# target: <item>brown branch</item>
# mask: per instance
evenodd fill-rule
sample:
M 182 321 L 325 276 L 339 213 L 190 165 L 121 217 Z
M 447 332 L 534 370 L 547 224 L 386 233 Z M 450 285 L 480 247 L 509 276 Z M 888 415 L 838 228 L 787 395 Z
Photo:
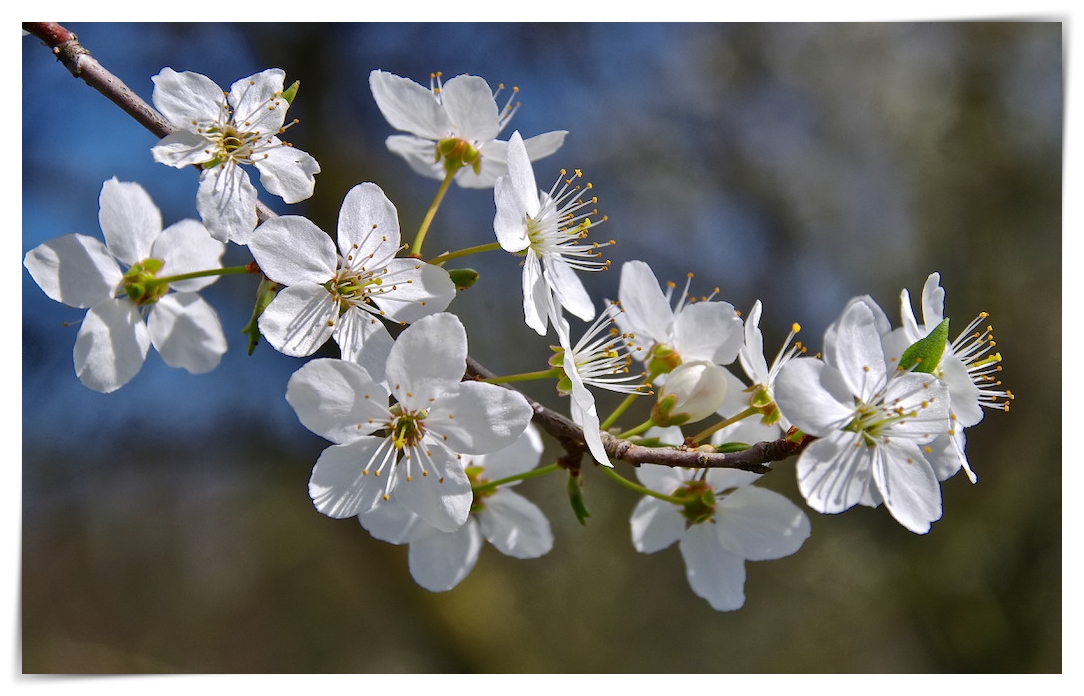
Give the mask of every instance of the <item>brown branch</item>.
M 648 463 L 674 467 L 697 468 L 734 468 L 761 474 L 770 471 L 769 463 L 784 460 L 798 454 L 814 438 L 807 436 L 796 442 L 785 438 L 775 441 L 758 443 L 741 452 L 724 453 L 667 447 L 645 447 L 603 432 L 602 439 L 607 454 L 613 459 L 636 465 Z M 526 397 L 534 412 L 533 422 L 546 433 L 557 439 L 569 457 L 578 463 L 587 450 L 582 428 L 562 414 Z M 496 375 L 468 356 L 467 361 L 467 376 L 476 379 L 492 379 Z
M 42 40 L 73 76 L 81 79 L 118 106 L 157 137 L 162 138 L 174 131 L 174 127 L 167 119 L 125 85 L 123 81 L 104 68 L 77 39 L 76 35 L 60 24 L 51 22 L 24 22 L 23 29 Z M 257 215 L 260 222 L 278 216 L 271 209 L 257 200 Z
M 60 24 L 48 22 L 26 22 L 22 28 L 43 41 L 72 74 L 100 92 L 160 139 L 174 130 L 173 126 L 157 111 L 129 89 L 122 81 L 103 67 L 79 42 L 74 34 Z M 769 471 L 768 463 L 785 459 L 798 454 L 812 438 L 806 437 L 797 443 L 784 439 L 772 442 L 763 442 L 737 453 L 723 453 L 665 447 L 644 447 L 603 432 L 602 437 L 605 449 L 610 458 L 636 465 L 650 463 L 676 467 L 701 468 L 733 468 L 760 473 Z M 581 427 L 565 416 L 527 397 L 534 412 L 533 421 L 545 432 L 558 440 L 565 453 L 559 460 L 562 466 L 576 473 L 588 448 Z M 474 378 L 491 378 L 496 375 L 468 356 L 467 361 L 467 376 Z M 257 213 L 261 223 L 277 215 L 258 200 Z

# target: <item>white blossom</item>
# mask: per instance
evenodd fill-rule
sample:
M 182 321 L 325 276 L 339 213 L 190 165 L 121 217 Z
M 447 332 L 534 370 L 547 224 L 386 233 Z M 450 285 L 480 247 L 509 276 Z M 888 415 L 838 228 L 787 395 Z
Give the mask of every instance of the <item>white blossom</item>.
M 799 488 L 810 507 L 823 513 L 839 513 L 857 504 L 876 506 L 883 501 L 891 514 L 906 528 L 921 535 L 929 531 L 931 523 L 941 517 L 941 490 L 929 459 L 932 452 L 929 444 L 949 429 L 949 389 L 932 375 L 887 368 L 879 316 L 866 300 L 851 302 L 832 330 L 831 352 L 826 338 L 825 360 L 797 357 L 786 364 L 776 379 L 776 401 L 785 416 L 797 427 L 816 438 L 801 454 L 797 466 Z
M 481 549 L 483 537 L 503 554 L 520 559 L 536 558 L 549 552 L 553 544 L 553 537 L 547 518 L 537 506 L 511 489 L 519 481 L 513 481 L 476 496 L 469 519 L 455 531 L 447 532 L 437 529 L 398 503 L 396 497 L 359 516 L 360 523 L 373 537 L 395 544 L 409 543 L 408 560 L 410 573 L 419 585 L 433 592 L 449 591 L 466 577 L 474 567 Z M 466 460 L 468 477 L 476 484 L 483 484 L 530 471 L 537 467 L 543 449 L 541 438 L 536 428 L 531 424 L 511 446 L 490 454 L 474 456 Z
M 565 180 L 565 170 L 547 194 L 537 188 L 532 167 L 518 130 L 510 138 L 508 152 L 508 175 L 498 179 L 494 191 L 496 210 L 494 230 L 501 247 L 507 252 L 524 253 L 522 284 L 525 323 L 540 335 L 546 335 L 551 296 L 562 307 L 581 319 L 590 320 L 595 316 L 595 306 L 575 271 L 598 271 L 607 269 L 610 261 L 601 261 L 598 249 L 614 242 L 585 244 L 581 242 L 591 227 L 605 220 L 592 221 L 590 216 L 597 215 L 597 209 L 586 209 L 597 202 L 596 197 L 582 198 L 582 194 L 591 189 L 590 182 L 582 186 L 576 182 L 581 173 Z
M 492 384 L 460 381 L 465 371 L 467 344 L 466 332 L 456 316 L 444 312 L 420 319 L 402 332 L 388 353 L 384 374 L 387 387 L 356 363 L 333 359 L 315 359 L 298 370 L 289 380 L 286 397 L 304 426 L 334 443 L 322 452 L 310 476 L 309 493 L 317 509 L 329 517 L 344 518 L 366 513 L 394 495 L 401 505 L 441 531 L 455 531 L 467 520 L 473 498 L 462 455 L 489 454 L 512 444 L 527 427 L 534 412 L 522 394 Z
M 85 386 L 100 392 L 112 392 L 125 384 L 140 371 L 150 345 L 154 346 L 166 364 L 198 374 L 214 370 L 228 347 L 216 312 L 196 292 L 216 281 L 218 276 L 190 278 L 159 285 L 154 279 L 220 268 L 226 245 L 212 238 L 203 225 L 195 220 L 183 220 L 163 230 L 160 212 L 142 186 L 113 179 L 105 182 L 101 191 L 99 221 L 106 243 L 85 235 L 71 234 L 46 242 L 27 253 L 23 264 L 48 297 L 73 307 L 89 308 L 76 337 L 74 356 L 76 373 Z
M 319 164 L 308 154 L 280 140 L 289 104 L 283 96 L 285 73 L 280 69 L 269 69 L 235 82 L 226 94 L 210 79 L 200 73 L 175 71 L 167 67 L 154 77 L 153 104 L 176 128 L 151 149 L 156 161 L 178 168 L 202 164 L 197 206 L 205 224 L 216 239 L 246 245 L 257 223 L 256 210 L 257 193 L 242 165 L 253 165 L 259 171 L 263 188 L 290 204 L 311 197 L 315 184 L 314 175 L 320 172 Z
M 654 553 L 678 542 L 691 589 L 718 611 L 734 611 L 744 605 L 745 561 L 778 559 L 795 553 L 810 535 L 810 521 L 799 508 L 780 494 L 749 485 L 758 478 L 757 474 L 734 469 L 695 470 L 645 464 L 636 469 L 637 477 L 647 487 L 662 494 L 686 499 L 684 505 L 650 496 L 642 497 L 631 516 L 633 546 L 642 553 Z
M 512 101 L 518 92 L 516 87 L 503 107 L 497 104 L 497 99 L 504 86 L 493 92 L 484 79 L 476 76 L 460 75 L 442 83 L 440 73 L 432 74 L 429 89 L 409 79 L 375 69 L 369 79 L 371 90 L 380 110 L 392 127 L 412 135 L 392 135 L 385 141 L 390 151 L 404 158 L 416 173 L 431 178 L 444 179 L 448 169 L 457 170 L 455 181 L 464 188 L 492 188 L 500 176 L 507 174 L 508 143 L 496 139 L 520 105 Z M 525 140 L 525 146 L 530 160 L 539 160 L 557 151 L 562 145 L 567 131 L 553 131 Z
M 445 269 L 413 258 L 395 258 L 402 248 L 397 211 L 380 188 L 373 183 L 362 183 L 348 191 L 341 208 L 337 228 L 338 250 L 328 235 L 303 216 L 274 217 L 258 227 L 248 246 L 261 270 L 274 282 L 286 285 L 265 309 L 259 320 L 260 331 L 277 350 L 295 357 L 311 355 L 330 337 L 334 337 L 345 360 L 361 360 L 364 347 L 369 371 L 382 366 L 392 339 L 379 317 L 408 323 L 445 310 L 455 295 L 454 285 Z

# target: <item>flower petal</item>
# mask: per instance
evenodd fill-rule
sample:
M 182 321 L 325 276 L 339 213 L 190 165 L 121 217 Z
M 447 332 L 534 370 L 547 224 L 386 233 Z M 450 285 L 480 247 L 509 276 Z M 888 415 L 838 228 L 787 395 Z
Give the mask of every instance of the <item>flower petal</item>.
M 288 381 L 286 399 L 296 413 L 300 422 L 311 431 L 335 443 L 345 443 L 366 435 L 384 426 L 389 417 L 388 394 L 362 367 L 347 361 L 325 358 L 310 361 L 295 372 Z
M 404 507 L 393 498 L 386 501 L 381 501 L 372 509 L 357 516 L 361 525 L 376 539 L 397 545 L 407 543 L 419 532 L 428 527 L 418 516 Z
M 339 318 L 333 330 L 333 335 L 339 347 L 342 359 L 356 363 L 365 368 L 376 383 L 385 382 L 385 374 L 387 359 L 394 341 L 384 324 L 370 313 L 356 307 L 351 307 Z
M 685 519 L 673 504 L 645 495 L 637 504 L 630 519 L 631 525 L 632 543 L 637 551 L 647 554 L 654 553 L 670 546 L 681 538 L 685 531 Z
M 88 308 L 100 301 L 113 296 L 122 280 L 123 273 L 112 255 L 102 242 L 95 238 L 78 234 L 69 234 L 46 242 L 28 252 L 24 260 L 24 265 L 34 280 L 51 299 L 73 307 Z
M 260 332 L 276 350 L 292 357 L 304 357 L 312 354 L 326 342 L 332 335 L 337 314 L 337 303 L 324 287 L 313 283 L 301 283 L 282 289 L 263 312 L 258 321 Z
M 387 272 L 381 276 L 383 292 L 373 294 L 373 300 L 386 314 L 388 318 L 399 322 L 414 323 L 423 317 L 444 311 L 455 296 L 456 290 L 448 272 L 444 268 L 415 259 L 403 259 L 390 260 L 385 267 Z
M 274 134 L 281 130 L 289 104 L 280 96 L 284 89 L 285 72 L 278 68 L 270 68 L 234 82 L 231 86 L 227 99 L 234 111 L 233 120 L 240 129 L 263 134 Z
M 115 177 L 104 183 L 99 198 L 99 222 L 109 251 L 119 260 L 129 266 L 148 258 L 154 241 L 162 231 L 162 220 L 160 212 L 147 192 L 138 184 L 118 181 Z
M 475 565 L 482 546 L 482 536 L 477 525 L 469 521 L 453 532 L 444 532 L 431 528 L 422 529 L 411 542 L 408 553 L 408 564 L 411 575 L 417 584 L 433 593 L 451 590 L 468 575 Z
M 691 526 L 682 536 L 679 547 L 686 566 L 686 575 L 690 586 L 697 595 L 707 600 L 712 607 L 719 611 L 730 611 L 738 609 L 744 604 L 744 590 L 745 574 L 744 559 L 720 546 L 714 527 L 710 522 Z
M 785 497 L 772 491 L 753 486 L 748 486 L 734 491 L 716 505 L 715 525 L 719 541 L 722 547 L 748 560 L 771 560 L 791 555 L 799 549 L 810 534 L 810 523 L 804 512 Z
M 473 499 L 473 494 L 470 483 L 456 454 L 441 445 L 426 446 L 413 448 L 395 467 L 401 470 L 395 486 L 395 498 L 405 507 L 421 517 L 425 522 L 442 531 L 449 532 L 456 530 L 467 521 Z
M 619 286 L 619 299 L 624 312 L 616 318 L 624 331 L 636 334 L 634 342 L 647 348 L 657 341 L 666 341 L 673 325 L 673 312 L 661 290 L 655 275 L 646 262 L 635 260 L 623 264 Z M 642 360 L 646 355 L 636 354 Z
M 221 114 L 225 111 L 226 99 L 221 89 L 209 78 L 201 74 L 192 72 L 177 72 L 170 68 L 166 67 L 153 77 L 154 89 L 152 93 L 152 101 L 156 109 L 160 112 L 176 127 L 187 130 L 193 128 L 192 121 L 199 123 L 216 122 Z
M 799 428 L 809 434 L 822 437 L 845 426 L 854 416 L 854 395 L 838 370 L 816 358 L 795 358 L 787 363 L 780 371 L 775 382 L 774 393 L 776 402 L 784 416 Z
M 340 209 L 337 226 L 337 242 L 343 256 L 352 255 L 359 260 L 378 256 L 382 258 L 394 255 L 401 243 L 400 228 L 396 209 L 378 185 L 366 182 L 355 186 L 347 193 Z M 359 265 L 352 265 L 353 269 L 363 267 L 366 262 L 360 261 Z
M 282 198 L 285 203 L 292 204 L 305 200 L 312 196 L 315 185 L 315 174 L 320 173 L 321 169 L 317 161 L 309 154 L 296 148 L 284 145 L 278 145 L 261 151 L 262 157 L 254 161 L 254 165 L 260 173 L 260 181 L 268 193 Z
M 877 449 L 861 445 L 853 434 L 839 433 L 811 443 L 800 456 L 797 469 L 799 488 L 809 507 L 822 513 L 833 514 L 841 512 L 859 503 L 871 481 L 871 458 Z
M 207 162 L 214 158 L 213 150 L 216 146 L 212 140 L 203 134 L 187 130 L 176 130 L 160 140 L 151 150 L 153 159 L 157 162 L 177 168 L 183 168 L 193 165 Z
M 273 281 L 287 285 L 293 285 L 304 282 L 322 284 L 332 279 L 336 273 L 338 257 L 334 244 L 329 236 L 307 218 L 300 216 L 286 215 L 270 219 L 258 227 L 248 242 L 249 249 L 262 272 Z
M 217 314 L 213 308 L 196 293 L 170 293 L 158 300 L 149 315 L 147 324 L 152 343 L 166 364 L 171 367 L 182 368 L 193 374 L 206 373 L 216 368 L 227 349 L 227 342 Z
M 171 276 L 223 267 L 221 261 L 226 249 L 225 244 L 213 238 L 203 224 L 196 220 L 188 219 L 178 222 L 165 229 L 154 242 L 151 252 L 151 256 L 164 260 L 164 265 L 158 276 Z M 218 280 L 218 276 L 207 277 L 171 282 L 170 288 L 178 292 L 195 292 L 212 284 Z
M 344 444 L 331 445 L 321 453 L 312 471 L 308 486 L 310 496 L 317 510 L 330 517 L 340 519 L 355 516 L 370 510 L 384 497 L 387 479 L 373 471 L 365 472 L 365 468 L 377 455 L 384 441 L 380 438 L 365 436 Z M 384 475 L 394 476 L 393 469 Z
M 557 255 L 546 255 L 544 276 L 547 283 L 552 290 L 558 302 L 572 314 L 586 321 L 592 320 L 595 316 L 596 309 L 581 280 L 565 259 Z
M 511 557 L 523 559 L 539 557 L 549 552 L 553 545 L 553 537 L 548 520 L 540 509 L 533 503 L 509 489 L 503 488 L 484 500 L 484 507 L 477 515 L 481 530 L 486 539 L 502 553 Z
M 441 91 L 441 99 L 445 112 L 450 120 L 455 136 L 468 141 L 479 144 L 495 139 L 499 132 L 499 111 L 491 89 L 483 78 L 470 75 L 459 75 L 445 82 Z
M 403 158 L 415 173 L 425 177 L 440 180 L 445 176 L 442 163 L 437 159 L 437 152 L 435 143 L 431 140 L 426 140 L 412 136 L 394 135 L 386 138 L 386 145 L 389 151 Z M 473 173 L 469 167 L 460 170 L 460 174 Z
M 391 349 L 388 359 L 386 375 L 391 390 L 406 409 L 424 409 L 432 406 L 430 399 L 436 397 L 458 385 L 465 371 L 467 351 L 467 338 L 462 323 L 454 314 L 440 313 L 420 319 L 402 332 Z
M 408 79 L 381 70 L 374 70 L 370 73 L 369 82 L 373 96 L 381 112 L 392 127 L 398 130 L 406 131 L 430 140 L 439 140 L 449 135 L 452 129 L 451 122 L 432 91 Z
M 536 426 L 530 424 L 522 434 L 509 446 L 493 452 L 473 457 L 468 465 L 484 467 L 486 479 L 493 480 L 500 479 L 530 471 L 538 466 L 543 449 L 542 439 Z
M 673 342 L 684 361 L 705 360 L 720 365 L 733 363 L 744 343 L 743 323 L 732 305 L 726 302 L 710 301 L 687 305 L 674 317 L 673 334 Z
M 257 223 L 256 207 L 257 195 L 247 173 L 234 162 L 230 161 L 202 171 L 196 200 L 197 209 L 206 227 L 213 237 L 221 242 L 232 241 L 238 244 L 247 244 Z
M 530 422 L 533 411 L 523 395 L 518 392 L 496 385 L 478 382 L 463 382 L 454 384 L 441 393 L 437 401 L 431 404 L 425 426 L 437 440 L 444 440 L 453 451 L 464 454 L 486 454 L 498 451 L 513 444 L 525 430 Z
M 114 391 L 132 379 L 141 369 L 151 342 L 149 334 L 136 306 L 126 298 L 109 298 L 101 301 L 90 308 L 80 327 L 74 350 L 74 358 L 76 373 L 84 385 L 96 391 L 107 393 Z
M 917 534 L 927 534 L 932 524 L 942 516 L 942 503 L 940 486 L 932 468 L 915 442 L 905 439 L 896 439 L 874 449 L 872 469 L 873 479 L 884 500 L 886 506 L 894 518 L 907 529 Z

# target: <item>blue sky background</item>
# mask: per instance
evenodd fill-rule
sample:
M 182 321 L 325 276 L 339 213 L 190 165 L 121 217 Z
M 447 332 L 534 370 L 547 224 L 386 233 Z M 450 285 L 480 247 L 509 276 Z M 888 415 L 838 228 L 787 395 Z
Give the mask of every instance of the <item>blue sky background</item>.
M 958 477 L 944 484 L 945 515 L 927 538 L 912 537 L 880 509 L 812 517 L 813 537 L 794 558 L 750 565 L 745 609 L 716 615 L 687 588 L 677 549 L 642 557 L 629 545 L 626 520 L 635 502 L 598 477 L 590 482 L 596 515 L 585 530 L 572 521 L 558 481 L 522 487 L 549 514 L 559 545 L 545 560 L 518 563 L 486 548 L 476 571 L 453 592 L 433 596 L 410 583 L 404 549 L 375 542 L 353 522 L 325 520 L 311 509 L 304 482 L 324 442 L 302 428 L 283 398 L 287 378 L 301 363 L 262 346 L 249 358 L 239 331 L 250 314 L 254 280 L 227 277 L 204 293 L 220 313 L 231 347 L 217 371 L 199 377 L 167 368 L 153 351 L 138 376 L 114 395 L 91 393 L 75 378 L 71 352 L 81 312 L 53 303 L 22 270 L 23 651 L 27 671 L 334 671 L 1002 671 L 1060 670 L 1061 151 L 1064 107 L 1061 24 L 1005 23 L 781 24 L 368 24 L 364 25 L 88 24 L 70 26 L 97 59 L 149 102 L 153 76 L 164 66 L 204 73 L 222 85 L 273 65 L 302 82 L 289 139 L 321 162 L 314 198 L 294 207 L 262 195 L 277 212 L 303 214 L 332 231 L 343 194 L 360 181 L 376 181 L 397 206 L 406 240 L 417 228 L 438 183 L 417 177 L 382 145 L 391 133 L 367 90 L 367 74 L 377 67 L 424 82 L 430 72 L 470 73 L 520 88 L 521 108 L 506 134 L 569 130 L 564 148 L 534 166 L 539 185 L 547 188 L 561 168 L 580 168 L 596 188 L 614 270 L 584 278 L 595 300 L 615 297 L 622 262 L 646 259 L 661 280 L 691 281 L 695 294 L 718 293 L 745 313 L 760 298 L 766 344 L 774 352 L 795 320 L 812 349 L 851 296 L 870 293 L 898 323 L 900 289 L 917 296 L 928 273 L 940 270 L 954 327 L 988 310 L 1005 356 L 1005 381 L 1019 398 L 1011 414 L 992 413 L 967 435 L 978 486 Z M 98 236 L 97 201 L 102 182 L 113 176 L 145 186 L 169 223 L 195 216 L 196 172 L 155 165 L 149 153 L 157 139 L 71 75 L 32 37 L 22 44 L 22 252 L 71 231 Z M 519 319 L 519 266 L 504 253 L 471 259 L 483 281 L 452 304 L 466 325 L 473 355 L 499 373 L 537 369 L 550 351 Z M 451 249 L 492 241 L 493 193 L 452 188 L 426 246 Z M 791 462 L 764 482 L 797 501 Z M 550 389 L 538 385 L 530 395 L 560 407 Z M 372 631 L 388 637 L 378 646 L 359 636 Z M 245 263 L 246 251 L 234 247 L 227 261 Z M 696 650 L 680 637 L 704 636 Z M 757 648 L 735 657 L 736 643 Z

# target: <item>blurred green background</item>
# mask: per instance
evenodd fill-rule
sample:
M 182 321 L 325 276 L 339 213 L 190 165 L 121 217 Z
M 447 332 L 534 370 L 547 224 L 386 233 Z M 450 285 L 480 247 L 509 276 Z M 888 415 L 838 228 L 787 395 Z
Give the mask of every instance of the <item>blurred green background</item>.
M 202 377 L 168 369 L 153 352 L 135 380 L 111 396 L 89 392 L 75 378 L 71 353 L 81 312 L 51 302 L 23 271 L 22 659 L 24 672 L 1059 672 L 1062 668 L 1061 246 L 1064 30 L 1060 23 L 977 22 L 864 24 L 325 24 L 70 24 L 90 52 L 149 102 L 153 76 L 164 66 L 205 73 L 222 86 L 271 65 L 302 81 L 290 141 L 317 157 L 323 169 L 313 198 L 296 207 L 262 196 L 276 211 L 303 214 L 332 231 L 342 196 L 359 181 L 377 181 L 398 208 L 406 239 L 411 238 L 437 188 L 384 149 L 388 127 L 368 92 L 367 75 L 378 67 L 424 83 L 430 72 L 470 73 L 520 88 L 521 109 L 503 136 L 568 129 L 564 149 L 534 165 L 540 187 L 548 187 L 562 168 L 581 168 L 599 195 L 614 271 L 584 278 L 595 300 L 616 297 L 619 265 L 634 258 L 648 261 L 660 279 L 681 281 L 692 271 L 695 295 L 712 291 L 745 312 L 761 298 L 766 346 L 774 353 L 794 320 L 813 349 L 850 296 L 870 293 L 898 324 L 900 289 L 917 296 L 928 273 L 940 271 L 954 327 L 989 311 L 1005 366 L 1003 379 L 1017 397 L 1010 414 L 992 412 L 968 433 L 968 455 L 980 483 L 958 476 L 943 484 L 944 517 L 922 538 L 905 531 L 884 509 L 858 508 L 833 517 L 811 512 L 812 536 L 794 557 L 748 564 L 745 608 L 718 614 L 689 590 L 677 546 L 651 556 L 631 547 L 628 518 L 637 498 L 589 470 L 585 474 L 591 522 L 580 528 L 565 499 L 563 481 L 549 476 L 518 488 L 547 511 L 556 547 L 542 560 L 514 561 L 486 546 L 474 571 L 450 593 L 431 594 L 412 583 L 404 548 L 373 540 L 354 520 L 329 520 L 314 511 L 305 489 L 309 470 L 326 443 L 303 428 L 283 398 L 287 378 L 301 363 L 263 346 L 247 358 L 239 330 L 249 316 L 254 281 L 226 278 L 204 293 L 221 314 L 231 347 L 219 369 Z M 161 208 L 166 224 L 195 215 L 196 173 L 154 165 L 148 150 L 157 140 L 63 68 L 35 38 L 23 40 L 23 251 L 71 231 L 98 236 L 97 193 L 109 177 L 142 183 Z M 452 303 L 466 325 L 473 355 L 498 373 L 538 369 L 550 351 L 520 320 L 519 266 L 504 253 L 471 259 L 483 281 Z M 431 252 L 492 241 L 492 192 L 452 188 L 426 243 Z M 792 460 L 761 480 L 799 503 Z M 557 408 L 562 405 L 548 386 L 530 385 L 527 393 Z M 247 252 L 235 246 L 226 261 L 244 263 Z M 617 402 L 602 395 L 600 413 Z

